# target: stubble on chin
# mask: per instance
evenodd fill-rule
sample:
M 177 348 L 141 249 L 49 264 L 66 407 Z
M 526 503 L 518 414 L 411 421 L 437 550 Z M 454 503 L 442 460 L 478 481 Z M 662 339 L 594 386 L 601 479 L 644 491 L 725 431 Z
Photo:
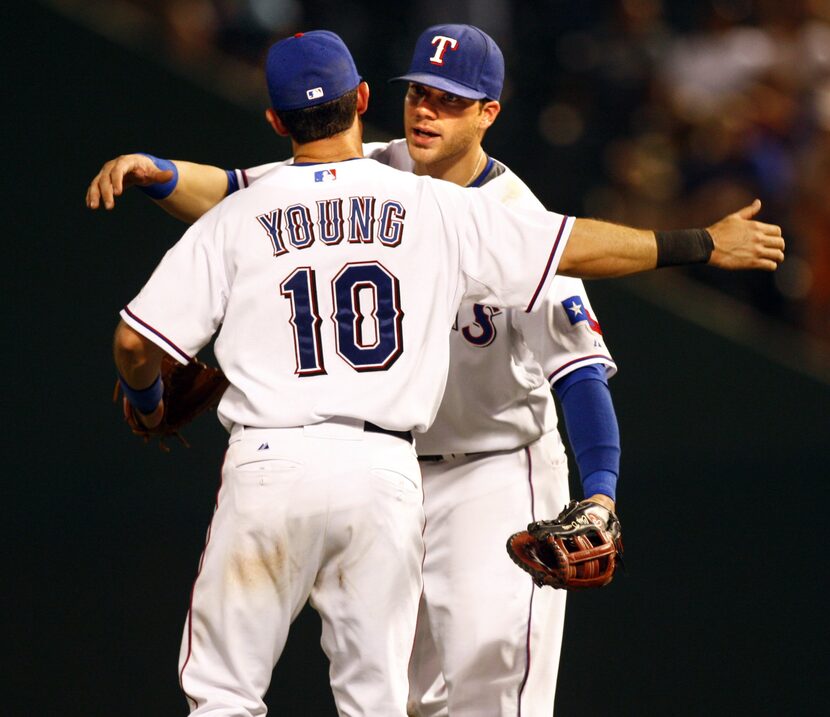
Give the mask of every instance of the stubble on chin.
M 414 144 L 411 138 L 407 137 L 407 147 L 410 157 L 417 163 L 428 165 L 435 160 L 436 156 L 435 150 L 418 146 L 419 145 Z

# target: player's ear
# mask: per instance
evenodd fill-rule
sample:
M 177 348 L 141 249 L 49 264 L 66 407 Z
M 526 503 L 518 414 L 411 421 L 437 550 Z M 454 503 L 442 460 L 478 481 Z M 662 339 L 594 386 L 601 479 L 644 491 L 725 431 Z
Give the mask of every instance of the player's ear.
M 289 136 L 289 132 L 285 127 L 278 115 L 272 108 L 267 108 L 265 112 L 266 120 L 276 133 L 281 136 Z
M 368 108 L 370 92 L 368 84 L 365 82 L 361 82 L 357 88 L 357 114 L 360 115 L 364 114 Z
M 492 125 L 499 113 L 501 107 L 499 101 L 489 100 L 483 103 L 481 110 L 480 128 L 484 130 L 488 129 Z

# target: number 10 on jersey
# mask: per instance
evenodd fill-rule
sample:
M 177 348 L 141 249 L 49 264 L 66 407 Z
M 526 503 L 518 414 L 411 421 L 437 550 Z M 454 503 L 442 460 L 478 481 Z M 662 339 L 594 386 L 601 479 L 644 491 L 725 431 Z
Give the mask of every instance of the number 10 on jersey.
M 345 264 L 331 281 L 333 312 L 331 316 L 337 354 L 357 372 L 387 370 L 403 352 L 402 322 L 404 315 L 400 302 L 399 280 L 377 262 Z M 326 328 L 319 313 L 317 276 L 315 270 L 309 267 L 298 267 L 280 285 L 281 294 L 291 302 L 291 323 L 293 328 L 297 368 L 295 372 L 299 377 L 326 374 L 321 335 Z

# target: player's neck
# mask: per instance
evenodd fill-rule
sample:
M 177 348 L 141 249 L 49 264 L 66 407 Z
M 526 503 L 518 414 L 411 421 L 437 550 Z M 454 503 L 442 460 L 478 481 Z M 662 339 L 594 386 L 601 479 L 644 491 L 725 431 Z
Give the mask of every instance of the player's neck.
M 487 162 L 487 156 L 480 144 L 475 144 L 461 158 L 455 157 L 433 163 L 415 162 L 414 173 L 420 175 L 428 175 L 434 178 L 445 180 L 463 187 L 469 186 L 482 172 Z
M 328 163 L 363 157 L 362 142 L 362 133 L 356 126 L 348 130 L 332 137 L 300 144 L 292 141 L 294 161 L 296 163 Z

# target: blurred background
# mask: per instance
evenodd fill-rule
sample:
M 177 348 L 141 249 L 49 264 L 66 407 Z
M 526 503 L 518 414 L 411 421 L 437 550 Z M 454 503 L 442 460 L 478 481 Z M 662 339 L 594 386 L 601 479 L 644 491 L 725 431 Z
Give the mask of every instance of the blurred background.
M 403 88 L 386 82 L 407 68 L 414 41 L 428 24 L 470 22 L 490 33 L 504 50 L 508 72 L 502 112 L 484 147 L 519 174 L 551 210 L 666 229 L 706 225 L 760 196 L 762 220 L 783 225 L 788 257 L 777 273 L 726 274 L 700 267 L 590 283 L 589 292 L 621 371 L 611 384 L 624 442 L 618 509 L 625 529 L 628 571 L 606 589 L 570 598 L 557 701 L 558 717 L 819 714 L 828 661 L 824 611 L 828 586 L 820 531 L 830 472 L 830 0 L 570 0 L 424 0 L 418 3 L 330 0 L 43 0 L 4 7 L 3 39 L 7 170 L 3 174 L 6 222 L 3 323 L 7 382 L 3 522 L 7 530 L 4 640 L 11 663 L 5 712 L 12 715 L 176 715 L 187 711 L 175 678 L 180 633 L 217 486 L 226 435 L 214 420 L 203 420 L 188 433 L 190 451 L 174 445 L 169 456 L 129 436 L 110 397 L 114 376 L 109 347 L 119 308 L 136 293 L 183 225 L 157 211 L 139 192 L 127 192 L 113 213 L 87 211 L 83 204 L 86 186 L 105 159 L 133 150 L 231 167 L 246 167 L 286 157 L 290 149 L 264 123 L 263 54 L 274 40 L 300 30 L 331 28 L 344 38 L 373 92 L 366 131 L 368 141 L 400 135 Z M 268 702 L 273 714 L 334 715 L 314 613 L 300 616 L 275 676 Z
M 675 2 L 660 0 L 513 1 L 429 0 L 413 3 L 276 0 L 180 0 L 88 1 L 54 0 L 49 4 L 80 17 L 101 31 L 214 86 L 218 93 L 257 112 L 267 104 L 261 69 L 264 51 L 277 39 L 305 28 L 334 28 L 345 39 L 375 94 L 369 120 L 375 132 L 394 137 L 400 133 L 400 88 L 384 83 L 407 68 L 415 38 L 428 24 L 469 21 L 493 35 L 506 55 L 507 76 L 503 115 L 486 143 L 491 153 L 510 164 L 548 206 L 562 212 L 651 227 L 685 227 L 713 220 L 760 196 L 764 204 L 763 217 L 783 225 L 789 240 L 787 264 L 774 275 L 689 272 L 696 278 L 824 340 L 830 341 L 830 94 L 830 2 L 826 0 L 706 0 Z

